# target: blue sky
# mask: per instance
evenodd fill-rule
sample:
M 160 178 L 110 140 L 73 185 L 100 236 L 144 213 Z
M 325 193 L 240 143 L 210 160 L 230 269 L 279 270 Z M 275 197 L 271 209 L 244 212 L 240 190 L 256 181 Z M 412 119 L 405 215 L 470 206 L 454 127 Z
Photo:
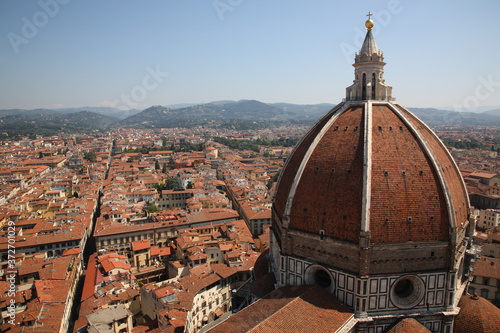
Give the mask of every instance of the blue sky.
M 368 10 L 374 14 L 376 42 L 386 57 L 385 78 L 398 102 L 409 107 L 434 107 L 476 112 L 486 107 L 500 106 L 500 45 L 497 35 L 500 0 L 471 1 L 401 0 L 314 1 L 284 0 L 164 0 L 160 1 L 94 0 L 0 0 L 0 108 L 46 108 L 96 106 L 136 107 L 141 109 L 153 105 L 166 105 L 180 103 L 199 103 L 221 100 L 257 99 L 264 102 L 315 103 L 339 103 L 344 96 L 346 87 L 352 83 L 354 51 L 359 49 L 366 31 L 364 24 Z

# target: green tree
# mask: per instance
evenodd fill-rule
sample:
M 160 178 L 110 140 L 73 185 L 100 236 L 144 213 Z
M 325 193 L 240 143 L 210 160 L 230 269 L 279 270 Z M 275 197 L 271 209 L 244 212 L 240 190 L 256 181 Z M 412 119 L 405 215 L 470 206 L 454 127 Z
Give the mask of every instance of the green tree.
M 96 154 L 93 152 L 85 152 L 84 155 L 84 159 L 90 162 L 96 162 L 97 160 Z
M 193 187 L 193 183 L 190 181 L 188 181 L 186 188 L 188 189 L 192 189 Z
M 147 211 L 150 213 L 156 212 L 158 211 L 158 207 L 154 204 L 150 204 L 147 208 Z
M 155 170 L 159 170 L 160 169 L 160 165 L 158 160 L 156 160 L 155 163 Z
M 172 156 L 171 156 L 168 162 L 168 166 L 169 170 L 173 170 L 175 167 L 175 162 Z
M 165 188 L 165 184 L 159 183 L 160 184 L 155 184 L 154 186 L 156 190 L 157 190 L 160 195 L 161 195 L 161 193 Z
M 165 188 L 168 190 L 182 190 L 184 189 L 182 185 L 181 179 L 178 177 L 169 177 L 166 181 Z

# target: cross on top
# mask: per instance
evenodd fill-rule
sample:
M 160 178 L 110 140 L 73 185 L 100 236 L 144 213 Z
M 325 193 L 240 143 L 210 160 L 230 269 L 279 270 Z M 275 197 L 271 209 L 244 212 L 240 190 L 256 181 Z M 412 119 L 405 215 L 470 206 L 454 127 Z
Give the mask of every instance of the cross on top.
M 369 12 L 366 16 L 368 16 L 368 17 L 370 20 L 372 15 L 374 15 Z

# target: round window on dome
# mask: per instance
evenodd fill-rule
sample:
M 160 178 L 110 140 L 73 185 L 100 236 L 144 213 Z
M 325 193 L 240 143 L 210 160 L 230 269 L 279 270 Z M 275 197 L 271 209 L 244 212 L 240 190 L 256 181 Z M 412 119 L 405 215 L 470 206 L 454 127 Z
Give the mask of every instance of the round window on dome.
M 311 265 L 306 269 L 305 274 L 305 284 L 310 285 L 317 285 L 327 290 L 333 294 L 335 287 L 335 282 L 334 278 L 330 272 L 325 268 L 319 265 Z
M 323 288 L 328 288 L 330 287 L 332 282 L 331 277 L 326 271 L 322 270 L 317 270 L 314 275 L 314 280 L 316 284 Z
M 425 292 L 425 285 L 423 281 L 419 277 L 415 276 L 404 276 L 395 281 L 391 289 L 390 295 L 392 303 L 399 308 L 405 309 L 414 307 L 421 301 L 424 296 Z
M 403 279 L 399 281 L 395 285 L 394 289 L 396 296 L 400 298 L 406 298 L 410 296 L 413 293 L 414 289 L 413 284 L 410 279 Z

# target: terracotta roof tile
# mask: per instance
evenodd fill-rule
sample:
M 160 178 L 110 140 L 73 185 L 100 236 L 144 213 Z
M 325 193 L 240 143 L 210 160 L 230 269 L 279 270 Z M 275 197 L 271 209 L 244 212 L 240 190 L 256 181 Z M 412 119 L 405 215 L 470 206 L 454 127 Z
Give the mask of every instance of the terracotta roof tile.
M 483 277 L 494 278 L 500 280 L 500 259 L 486 257 L 482 256 L 475 264 L 473 274 L 475 276 L 479 276 Z
M 397 324 L 387 331 L 386 333 L 427 333 L 432 332 L 416 320 L 412 318 L 405 318 L 397 323 Z
M 461 298 L 458 304 L 460 311 L 456 317 L 454 323 L 454 333 L 496 333 L 500 332 L 500 309 L 487 300 L 476 295 L 466 295 Z
M 329 331 L 334 332 L 341 327 L 355 324 L 354 315 L 346 306 L 340 304 L 338 300 L 323 289 L 315 286 L 289 286 L 278 289 L 229 318 L 209 331 L 214 333 L 239 332 L 307 332 L 311 333 L 318 332 L 324 333 L 327 326 Z

